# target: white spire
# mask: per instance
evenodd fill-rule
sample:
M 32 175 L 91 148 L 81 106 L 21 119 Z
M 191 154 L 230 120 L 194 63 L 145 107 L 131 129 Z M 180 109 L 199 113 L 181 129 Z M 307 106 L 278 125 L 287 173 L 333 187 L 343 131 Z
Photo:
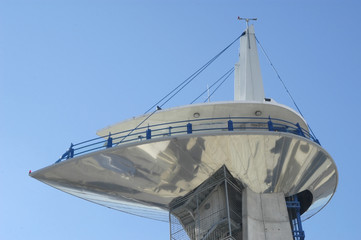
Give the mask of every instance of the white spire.
M 239 62 L 235 64 L 234 95 L 234 100 L 237 101 L 243 100 L 244 101 L 264 101 L 264 91 L 261 73 L 256 42 L 255 33 L 253 25 L 248 27 L 248 20 L 247 23 L 247 28 L 243 35 L 241 36 L 240 41 L 240 47 Z

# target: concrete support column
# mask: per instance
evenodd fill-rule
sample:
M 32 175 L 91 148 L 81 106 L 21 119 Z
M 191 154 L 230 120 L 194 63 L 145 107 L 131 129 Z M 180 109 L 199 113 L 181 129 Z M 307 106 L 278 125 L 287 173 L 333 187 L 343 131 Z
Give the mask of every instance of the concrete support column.
M 242 220 L 243 240 L 293 240 L 284 194 L 282 193 L 268 193 L 260 194 L 254 192 L 248 188 L 245 188 L 242 193 Z

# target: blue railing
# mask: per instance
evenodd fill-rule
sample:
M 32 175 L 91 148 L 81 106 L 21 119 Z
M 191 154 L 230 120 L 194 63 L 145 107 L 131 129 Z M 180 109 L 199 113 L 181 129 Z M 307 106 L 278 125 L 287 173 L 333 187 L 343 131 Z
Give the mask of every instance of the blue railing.
M 57 163 L 65 159 L 69 159 L 82 154 L 102 149 L 111 148 L 111 147 L 126 143 L 170 136 L 185 134 L 191 134 L 200 132 L 221 131 L 241 131 L 254 130 L 265 131 L 286 132 L 301 136 L 320 144 L 318 140 L 309 132 L 298 124 L 300 123 L 293 123 L 280 119 L 275 118 L 245 117 L 226 117 L 222 118 L 207 118 L 190 120 L 176 121 L 151 125 L 144 127 L 139 127 L 135 129 L 131 129 L 115 133 L 109 133 L 109 135 L 99 137 L 75 144 L 71 144 L 70 147 L 56 162 Z

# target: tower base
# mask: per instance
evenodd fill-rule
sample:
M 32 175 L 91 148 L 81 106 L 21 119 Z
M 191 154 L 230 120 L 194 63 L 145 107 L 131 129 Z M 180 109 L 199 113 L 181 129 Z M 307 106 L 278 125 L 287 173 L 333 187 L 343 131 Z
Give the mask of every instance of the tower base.
M 293 239 L 284 193 L 266 193 L 262 194 L 254 192 L 248 188 L 245 188 L 242 192 L 242 220 L 243 240 L 291 240 Z
M 194 190 L 183 197 L 173 200 L 170 205 L 170 239 L 175 240 L 263 240 L 293 240 L 289 216 L 287 209 L 285 197 L 283 193 L 256 193 L 248 188 L 244 188 L 241 182 L 234 179 L 225 166 L 223 166 L 210 177 Z

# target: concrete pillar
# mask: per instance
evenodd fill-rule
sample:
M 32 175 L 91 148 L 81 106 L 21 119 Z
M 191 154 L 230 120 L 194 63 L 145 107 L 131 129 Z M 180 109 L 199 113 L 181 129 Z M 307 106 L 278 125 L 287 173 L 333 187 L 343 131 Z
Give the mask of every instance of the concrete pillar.
M 293 240 L 284 194 L 282 193 L 266 193 L 262 194 L 254 192 L 248 188 L 245 188 L 242 193 L 242 220 L 243 240 Z

